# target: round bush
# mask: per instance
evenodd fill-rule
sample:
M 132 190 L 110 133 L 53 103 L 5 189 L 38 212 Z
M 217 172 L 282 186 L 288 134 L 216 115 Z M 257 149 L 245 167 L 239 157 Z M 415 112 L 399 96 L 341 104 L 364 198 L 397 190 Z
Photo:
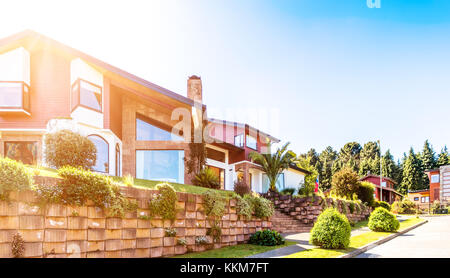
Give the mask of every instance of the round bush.
M 242 197 L 247 194 L 250 194 L 251 192 L 251 190 L 249 186 L 242 180 L 239 180 L 234 183 L 234 192 Z
M 384 208 L 389 211 L 391 210 L 391 208 L 390 204 L 386 203 L 388 202 L 382 201 L 376 201 L 375 204 L 375 208 L 380 207 Z
M 280 245 L 284 244 L 285 242 L 281 235 L 277 231 L 273 231 L 273 230 L 268 229 L 266 230 L 258 231 L 252 235 L 251 236 L 249 242 L 251 244 L 267 246 L 271 246 Z
M 96 148 L 93 142 L 86 137 L 68 130 L 62 130 L 57 132 L 48 134 L 45 137 L 45 156 L 48 164 L 53 167 L 59 168 L 66 166 L 81 167 L 85 169 L 90 169 L 96 164 Z
M 337 249 L 346 248 L 349 246 L 351 233 L 351 227 L 349 222 L 345 215 L 341 214 L 337 210 L 333 208 L 329 208 L 322 212 L 319 216 L 311 232 L 310 242 L 314 245 L 327 249 Z
M 18 191 L 28 189 L 32 186 L 32 177 L 30 173 L 21 162 L 16 161 L 8 158 L 0 158 L 0 199 L 8 200 L 10 191 Z
M 398 230 L 400 226 L 400 224 L 395 215 L 390 212 L 384 208 L 382 207 L 377 207 L 371 214 L 369 218 L 369 221 L 368 226 L 372 231 L 389 232 L 394 232 Z

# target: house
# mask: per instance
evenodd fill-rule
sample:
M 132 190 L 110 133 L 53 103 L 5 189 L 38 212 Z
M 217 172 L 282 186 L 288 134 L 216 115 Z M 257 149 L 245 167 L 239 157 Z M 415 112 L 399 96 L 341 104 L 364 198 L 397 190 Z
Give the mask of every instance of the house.
M 397 183 L 391 179 L 386 177 L 382 177 L 382 182 L 380 187 L 380 176 L 370 174 L 360 179 L 360 181 L 366 181 L 375 184 L 376 187 L 374 195 L 375 199 L 379 201 L 381 200 L 389 203 L 390 204 L 398 200 L 401 200 L 403 196 L 394 189 L 394 185 Z M 382 195 L 381 199 L 380 197 L 380 191 Z
M 202 102 L 202 82 L 199 76 L 191 76 L 187 82 L 187 97 L 168 90 L 33 31 L 25 31 L 0 40 L 0 154 L 30 164 L 44 164 L 44 134 L 64 129 L 72 130 L 88 137 L 97 147 L 97 160 L 94 170 L 101 173 L 117 176 L 129 174 L 137 178 L 182 183 L 190 183 L 193 177 L 186 169 L 185 159 L 190 154 L 191 130 L 196 130 L 203 125 L 205 118 L 211 142 L 207 142 L 207 163 L 217 174 L 224 189 L 232 190 L 234 182 L 241 177 L 256 191 L 261 192 L 267 189 L 265 178 L 260 166 L 252 162 L 248 157 L 250 151 L 268 151 L 268 143 L 281 141 L 249 125 L 206 118 L 208 108 Z M 279 176 L 280 189 L 289 186 L 299 186 L 307 172 L 294 166 Z
M 438 168 L 424 171 L 428 177 L 430 182 L 428 192 L 429 190 L 429 202 L 432 203 L 436 200 L 438 200 L 442 203 L 447 204 L 450 202 L 450 165 L 445 165 Z
M 428 209 L 430 204 L 430 190 L 428 189 L 423 189 L 421 190 L 409 191 L 408 194 L 408 199 L 415 203 L 418 207 L 424 209 Z

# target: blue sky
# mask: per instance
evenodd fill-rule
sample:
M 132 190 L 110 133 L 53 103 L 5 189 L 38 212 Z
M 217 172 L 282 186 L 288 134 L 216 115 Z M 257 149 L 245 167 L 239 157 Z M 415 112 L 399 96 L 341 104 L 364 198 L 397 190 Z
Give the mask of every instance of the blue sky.
M 180 94 L 186 95 L 186 78 L 194 73 L 203 77 L 204 101 L 208 106 L 210 116 L 248 122 L 286 141 L 290 141 L 293 150 L 300 153 L 312 147 L 319 151 L 330 145 L 337 150 L 348 141 L 364 142 L 381 139 L 384 151 L 388 146 L 397 159 L 412 146 L 417 150 L 421 149 L 425 139 L 429 139 L 438 153 L 444 145 L 450 146 L 449 110 L 450 104 L 450 1 L 414 0 L 381 0 L 381 8 L 368 8 L 365 0 L 288 0 L 278 1 L 248 0 L 244 1 L 226 0 L 167 0 L 163 1 L 11 1 L 1 10 L 8 12 L 0 17 L 0 37 L 29 28 L 44 34 Z

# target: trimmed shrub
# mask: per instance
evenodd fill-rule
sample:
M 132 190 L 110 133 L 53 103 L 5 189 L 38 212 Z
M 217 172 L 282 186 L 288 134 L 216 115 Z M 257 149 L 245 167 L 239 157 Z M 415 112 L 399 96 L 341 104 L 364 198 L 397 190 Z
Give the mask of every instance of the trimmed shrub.
M 341 214 L 336 209 L 330 208 L 322 212 L 319 216 L 311 232 L 310 242 L 314 245 L 327 249 L 337 249 L 346 248 L 349 246 L 351 233 L 351 227 L 349 222 L 345 215 Z
M 234 192 L 242 197 L 247 194 L 250 194 L 251 192 L 250 186 L 248 186 L 243 180 L 239 180 L 239 178 L 234 184 Z
M 250 220 L 252 216 L 253 212 L 251 204 L 245 199 L 238 195 L 236 198 L 236 211 L 238 215 L 238 216 L 242 216 L 247 219 Z
M 373 206 L 375 200 L 373 195 L 375 190 L 375 185 L 372 183 L 364 181 L 365 182 L 360 182 L 356 193 L 358 197 L 362 202 L 363 203 L 365 203 L 370 206 Z
M 77 206 L 84 206 L 88 200 L 93 202 L 95 206 L 107 209 L 110 216 L 123 216 L 126 211 L 135 211 L 137 208 L 137 203 L 129 200 L 122 195 L 120 191 L 120 187 L 108 177 L 80 168 L 66 166 L 58 169 L 58 174 L 61 178 L 56 186 L 50 185 L 36 185 L 35 190 L 42 206 L 48 203 L 59 203 Z
M 227 200 L 223 195 L 216 191 L 210 190 L 209 190 L 204 193 L 203 192 L 203 197 L 205 213 L 208 217 L 209 216 L 220 218 L 224 215 L 226 206 L 226 202 Z
M 31 188 L 32 182 L 32 175 L 22 163 L 8 158 L 0 158 L 0 200 L 9 200 L 9 196 L 10 192 L 15 191 L 19 191 Z
M 280 194 L 285 195 L 293 195 L 295 193 L 296 189 L 294 188 L 287 188 L 283 189 L 280 193 Z
M 178 199 L 176 192 L 170 184 L 166 183 L 161 183 L 156 186 L 157 191 L 159 189 L 159 194 L 153 199 L 149 201 L 149 207 L 151 216 L 155 216 L 158 215 L 165 219 L 169 220 L 174 221 L 176 217 L 176 203 Z
M 400 224 L 395 215 L 390 212 L 384 208 L 382 207 L 377 207 L 371 214 L 369 218 L 369 221 L 368 226 L 372 231 L 389 232 L 394 232 L 398 230 L 400 226 Z
M 274 213 L 274 208 L 273 203 L 269 200 L 258 196 L 246 195 L 245 194 L 244 198 L 250 205 L 254 214 L 257 218 L 266 218 L 271 217 Z
M 386 203 L 388 202 L 382 201 L 375 201 L 374 206 L 374 208 L 380 207 L 384 208 L 389 211 L 391 210 L 391 208 L 390 204 Z
M 281 245 L 285 243 L 285 242 L 281 235 L 276 231 L 274 231 L 269 229 L 265 229 L 267 230 L 258 231 L 250 236 L 250 238 L 249 243 L 252 244 L 264 246 L 270 246 Z
M 60 168 L 64 166 L 82 167 L 84 169 L 90 169 L 96 164 L 96 148 L 93 142 L 86 137 L 68 130 L 62 130 L 57 132 L 48 134 L 45 137 L 45 156 L 48 164 L 53 167 Z
M 210 168 L 209 167 L 205 167 L 194 177 L 193 182 L 194 185 L 207 188 L 216 189 L 220 189 L 220 184 L 219 179 L 215 172 Z
M 415 203 L 410 200 L 406 198 L 405 198 L 401 201 L 396 201 L 392 204 L 391 209 L 392 212 L 400 214 L 412 214 L 416 213 L 416 207 Z

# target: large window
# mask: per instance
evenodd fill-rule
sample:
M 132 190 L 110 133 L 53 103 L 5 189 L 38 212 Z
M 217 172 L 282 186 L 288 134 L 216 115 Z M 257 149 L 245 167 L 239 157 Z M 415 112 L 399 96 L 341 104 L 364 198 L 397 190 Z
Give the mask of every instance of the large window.
M 242 134 L 235 136 L 234 141 L 234 145 L 239 147 L 243 147 L 244 145 L 244 135 Z
M 25 164 L 37 164 L 37 142 L 5 142 L 4 144 L 5 152 L 5 156 L 12 159 L 19 161 L 20 161 Z
M 168 130 L 171 130 L 170 127 L 158 122 L 137 114 L 136 123 L 136 140 L 153 141 L 184 141 L 183 137 L 172 133 Z
M 220 184 L 222 189 L 224 189 L 225 181 L 225 171 L 224 169 L 212 166 L 208 166 L 216 175 L 218 177 L 219 181 Z
M 120 148 L 119 144 L 116 144 L 116 151 L 115 149 L 116 153 L 115 159 L 116 169 L 116 176 L 121 176 L 121 161 Z
M 84 107 L 98 112 L 102 112 L 102 89 L 101 87 L 87 81 L 79 79 L 72 85 L 72 108 L 74 109 L 78 106 Z
M 29 89 L 28 85 L 23 82 L 12 82 L 0 81 L 0 109 L 3 110 L 7 109 L 10 110 L 14 110 L 21 109 L 29 112 Z
M 174 182 L 180 183 L 184 183 L 184 151 L 180 150 L 136 150 L 136 177 L 140 179 Z
M 431 175 L 431 183 L 439 183 L 440 181 L 440 175 L 438 174 L 433 174 L 435 175 Z
M 280 191 L 284 189 L 285 188 L 285 184 L 284 173 L 282 173 L 278 175 L 278 176 L 276 184 L 276 188 Z M 270 183 L 268 178 L 266 174 L 263 174 L 262 179 L 262 188 L 263 192 L 267 192 L 268 191 L 270 187 Z
M 94 167 L 93 166 L 93 170 L 99 172 L 108 173 L 109 171 L 109 144 L 101 137 L 97 135 L 91 135 L 87 137 L 93 142 L 96 147 L 97 151 L 96 163 Z
M 252 137 L 254 136 L 247 135 L 246 138 L 246 145 L 247 147 L 252 149 L 257 150 L 257 142 L 256 138 Z

